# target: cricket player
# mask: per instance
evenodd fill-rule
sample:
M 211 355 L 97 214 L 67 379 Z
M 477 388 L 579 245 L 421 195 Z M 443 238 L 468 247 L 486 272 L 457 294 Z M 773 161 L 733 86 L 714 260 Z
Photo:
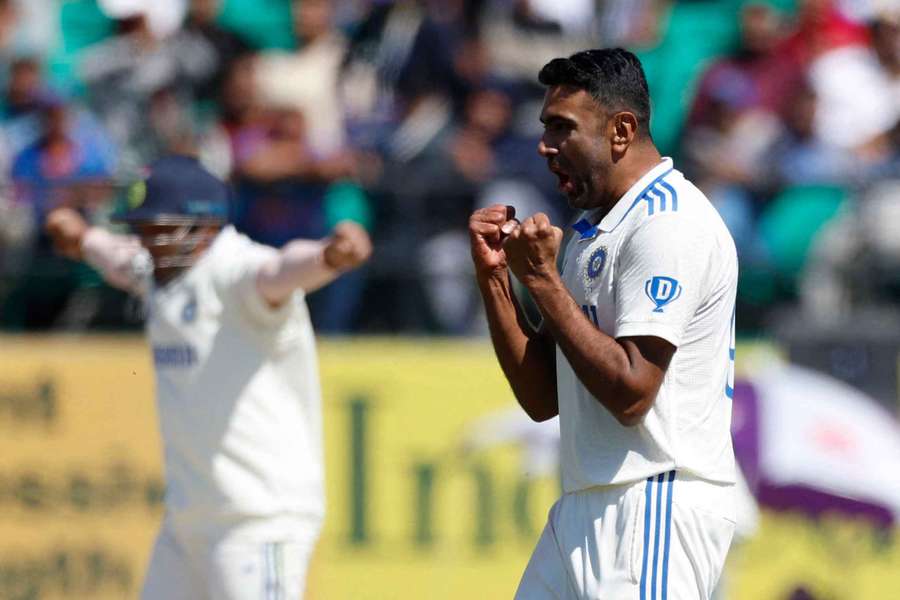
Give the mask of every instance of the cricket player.
M 154 164 L 147 179 L 128 193 L 133 206 L 123 217 L 137 236 L 116 235 L 98 227 L 88 227 L 78 213 L 61 207 L 47 216 L 47 230 L 62 253 L 93 265 L 110 284 L 142 296 L 147 308 L 146 332 L 152 347 L 167 486 L 164 517 L 144 583 L 144 600 L 188 600 L 301 599 L 307 563 L 320 529 L 324 511 L 321 403 L 314 337 L 303 296 L 365 261 L 372 250 L 366 231 L 348 221 L 338 225 L 330 239 L 292 241 L 279 250 L 253 242 L 226 224 L 228 194 L 225 184 L 204 170 L 193 157 L 169 156 Z
M 516 593 L 516 599 L 694 600 L 711 598 L 735 529 L 735 466 L 730 433 L 737 261 L 734 243 L 719 215 L 700 191 L 658 153 L 649 132 L 650 104 L 645 76 L 637 57 L 621 48 L 584 51 L 546 64 L 538 77 L 547 88 L 541 118 L 545 128 L 538 150 L 559 180 L 559 188 L 578 214 L 567 236 L 540 212 L 518 223 L 511 207 L 497 205 L 474 212 L 469 224 L 473 258 L 497 357 L 522 408 L 536 421 L 560 417 L 563 496 L 555 503 Z M 543 316 L 542 326 L 537 332 L 526 326 L 511 292 L 509 270 L 526 286 Z

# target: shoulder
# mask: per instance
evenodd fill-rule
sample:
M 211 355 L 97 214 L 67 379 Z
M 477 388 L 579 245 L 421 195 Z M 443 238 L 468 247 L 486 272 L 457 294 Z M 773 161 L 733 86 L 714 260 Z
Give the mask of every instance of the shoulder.
M 239 232 L 231 226 L 227 226 L 219 233 L 210 250 L 210 260 L 211 274 L 216 282 L 226 286 L 239 280 L 249 272 L 255 272 L 265 260 L 277 254 L 277 249 L 254 241 L 244 234 Z
M 710 217 L 710 210 L 715 212 L 705 195 L 678 171 L 671 170 L 651 183 L 635 201 L 631 229 L 637 231 L 654 223 L 653 227 L 663 227 L 680 228 L 688 222 Z
M 669 247 L 683 246 L 695 249 L 706 246 L 711 248 L 718 244 L 718 239 L 726 235 L 730 239 L 723 221 L 703 192 L 676 170 L 672 170 L 649 186 L 636 202 L 630 230 L 625 237 L 625 243 Z

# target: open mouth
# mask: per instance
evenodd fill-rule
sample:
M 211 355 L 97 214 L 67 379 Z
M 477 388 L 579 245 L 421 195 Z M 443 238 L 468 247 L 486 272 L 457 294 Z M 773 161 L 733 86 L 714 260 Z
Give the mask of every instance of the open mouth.
M 567 196 L 572 196 L 575 192 L 575 185 L 570 176 L 555 163 L 551 163 L 549 166 L 550 171 L 556 175 L 558 179 L 558 188 L 560 192 Z

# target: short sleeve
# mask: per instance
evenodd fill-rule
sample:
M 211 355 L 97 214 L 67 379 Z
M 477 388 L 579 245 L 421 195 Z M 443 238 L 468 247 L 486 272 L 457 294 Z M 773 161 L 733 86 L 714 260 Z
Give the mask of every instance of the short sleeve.
M 618 256 L 619 260 L 616 288 L 616 338 L 635 336 L 654 336 L 664 339 L 677 347 L 681 345 L 683 335 L 704 296 L 708 267 L 711 259 L 709 237 L 698 231 L 685 219 L 676 214 L 664 214 L 642 223 L 624 245 Z
M 298 294 L 303 295 L 299 290 L 287 301 L 277 306 L 271 306 L 261 295 L 257 286 L 257 277 L 261 266 L 278 252 L 273 248 L 255 243 L 246 238 L 238 237 L 237 242 L 222 258 L 224 269 L 221 269 L 218 278 L 224 294 L 243 312 L 253 321 L 263 326 L 276 327 L 284 322 L 290 315 Z

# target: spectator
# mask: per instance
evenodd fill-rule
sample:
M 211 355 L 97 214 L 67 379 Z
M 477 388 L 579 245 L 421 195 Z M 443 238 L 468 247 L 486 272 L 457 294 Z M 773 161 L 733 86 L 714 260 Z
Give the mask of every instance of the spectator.
M 7 48 L 17 55 L 37 56 L 46 59 L 57 49 L 61 36 L 59 19 L 56 13 L 58 4 L 55 0 L 4 0 L 0 5 L 0 53 Z
M 653 47 L 659 42 L 660 30 L 666 18 L 666 13 L 670 8 L 671 0 L 604 0 L 598 3 L 597 32 L 598 38 L 604 46 L 611 47 L 615 46 L 645 48 Z
M 886 81 L 886 85 L 893 95 L 894 106 L 900 106 L 900 40 L 900 9 L 896 9 L 893 13 L 885 12 L 873 21 L 870 27 L 872 47 Z
M 41 130 L 36 140 L 21 151 L 14 159 L 11 174 L 15 192 L 15 205 L 18 210 L 12 214 L 22 224 L 37 227 L 51 208 L 64 205 L 92 213 L 108 207 L 112 196 L 109 178 L 114 172 L 114 153 L 101 130 L 89 128 L 90 117 L 79 118 L 78 110 L 54 95 L 44 99 L 40 113 Z M 16 328 L 43 328 L 51 326 L 81 328 L 100 315 L 103 304 L 97 286 L 99 282 L 88 270 L 76 267 L 70 262 L 52 256 L 47 238 L 33 231 L 14 231 L 19 245 L 13 254 L 24 267 L 24 272 L 3 301 L 2 312 L 5 325 Z
M 865 44 L 867 40 L 867 33 L 862 25 L 849 19 L 838 7 L 835 0 L 801 0 L 795 25 L 789 36 L 778 45 L 777 52 L 786 66 L 804 70 L 817 58 L 826 52 L 843 47 Z
M 103 147 L 103 136 L 101 132 L 92 132 L 93 135 L 79 135 L 72 125 L 72 109 L 61 99 L 52 97 L 47 99 L 41 111 L 42 129 L 40 137 L 15 157 L 12 168 L 12 178 L 16 186 L 19 200 L 29 204 L 37 215 L 41 216 L 55 205 L 64 204 L 71 206 L 93 205 L 103 198 L 97 198 L 97 188 L 91 184 L 104 183 L 114 172 L 113 153 L 110 147 Z
M 718 210 L 733 236 L 741 259 L 762 260 L 762 250 L 757 235 L 756 224 L 766 190 L 761 182 L 765 181 L 766 153 L 781 129 L 777 117 L 759 105 L 758 89 L 752 77 L 741 70 L 723 70 L 707 80 L 704 92 L 702 118 L 698 115 L 696 122 L 687 128 L 683 143 L 687 169 L 692 173 L 698 186 L 704 191 Z
M 512 101 L 501 87 L 489 87 L 472 92 L 465 103 L 465 109 L 458 124 L 453 118 L 446 99 L 426 92 L 410 104 L 410 111 L 385 146 L 383 173 L 372 189 L 381 210 L 376 237 L 381 256 L 376 253 L 376 267 L 386 299 L 383 313 L 395 329 L 427 326 L 444 333 L 458 334 L 470 332 L 475 302 L 469 267 L 454 258 L 466 251 L 468 241 L 465 229 L 466 217 L 483 195 L 497 190 L 501 181 L 519 183 L 531 197 L 537 197 L 536 206 L 543 209 L 541 193 L 534 189 L 535 173 L 544 174 L 533 140 L 518 136 L 511 127 Z M 419 257 L 411 273 L 409 260 L 399 260 L 404 256 Z M 428 315 L 421 321 L 415 321 L 415 315 Z
M 5 58 L 1 63 L 6 64 L 13 52 L 17 19 L 18 16 L 14 0 L 0 0 L 0 57 Z
M 426 97 L 449 101 L 454 112 L 461 111 L 467 94 L 484 83 L 491 75 L 487 47 L 479 33 L 481 2 L 427 3 L 397 2 L 373 3 L 369 12 L 354 32 L 342 69 L 341 94 L 348 113 L 349 125 L 354 140 L 365 147 L 373 147 L 389 136 L 398 119 L 412 112 L 409 106 Z
M 786 64 L 776 51 L 781 31 L 780 16 L 768 5 L 757 1 L 746 4 L 741 12 L 741 39 L 739 47 L 733 53 L 714 62 L 701 77 L 688 120 L 690 126 L 709 124 L 715 112 L 713 105 L 717 100 L 712 97 L 732 85 L 741 87 L 742 110 L 765 110 L 777 113 L 783 109 L 792 88 L 800 78 L 802 73 L 795 65 Z
M 214 100 L 217 91 L 221 88 L 225 74 L 236 59 L 249 51 L 249 46 L 239 35 L 219 25 L 216 20 L 222 9 L 222 0 L 191 0 L 186 21 L 182 29 L 175 35 L 174 43 L 185 52 L 191 52 L 198 48 L 204 48 L 200 52 L 213 55 L 214 60 L 205 71 L 198 72 L 193 82 L 196 97 L 201 100 Z
M 829 144 L 855 152 L 862 157 L 867 154 L 867 146 L 890 130 L 900 114 L 900 105 L 875 51 L 867 45 L 860 43 L 845 45 L 823 52 L 812 61 L 809 67 L 809 79 L 819 103 L 815 118 L 816 135 Z
M 280 245 L 298 235 L 313 238 L 323 237 L 340 218 L 351 216 L 328 204 L 346 201 L 347 196 L 336 196 L 334 184 L 352 175 L 356 169 L 353 154 L 345 152 L 319 157 L 310 146 L 306 116 L 295 108 L 267 107 L 260 102 L 254 69 L 258 62 L 249 55 L 235 61 L 225 78 L 221 100 L 223 116 L 219 129 L 228 139 L 230 169 L 237 193 L 236 226 L 255 240 L 265 243 Z M 363 275 L 355 273 L 309 299 L 314 321 L 325 332 L 347 331 L 358 299 Z M 366 205 L 357 188 L 343 186 L 337 189 L 350 192 L 353 199 Z
M 173 149 L 164 147 L 171 136 L 155 129 L 159 121 L 150 117 L 161 112 L 189 114 L 195 83 L 206 80 L 215 69 L 216 59 L 213 49 L 202 44 L 186 46 L 180 43 L 169 43 L 152 27 L 153 3 L 135 3 L 116 13 L 116 35 L 88 49 L 82 63 L 81 74 L 87 86 L 91 106 L 122 148 L 124 161 L 131 170 L 137 170 L 162 152 Z M 185 126 L 194 120 L 186 116 L 178 121 Z
M 21 57 L 11 62 L 2 105 L 2 121 L 4 152 L 11 158 L 36 139 L 40 130 L 40 115 L 41 103 L 46 91 L 40 64 L 37 59 L 30 57 Z M 8 159 L 3 161 L 5 165 Z
M 839 148 L 824 141 L 816 135 L 815 123 L 818 110 L 818 98 L 811 86 L 803 85 L 794 92 L 792 104 L 788 108 L 785 116 L 783 132 L 770 150 L 766 171 L 770 176 L 774 185 L 779 187 L 826 183 L 837 184 L 848 183 L 858 168 L 858 164 L 845 152 Z
M 585 34 L 579 35 L 565 35 L 559 23 L 542 18 L 541 14 L 534 11 L 530 0 L 516 0 L 512 5 L 512 15 L 508 11 L 508 6 L 493 9 L 486 16 L 483 36 L 487 43 L 495 74 L 507 79 L 534 81 L 535 75 L 543 64 L 554 56 L 567 55 L 591 45 L 590 36 Z
M 262 104 L 294 110 L 310 117 L 307 121 L 307 135 L 309 148 L 317 157 L 325 157 L 343 151 L 346 140 L 341 102 L 338 96 L 338 74 L 347 47 L 345 37 L 333 26 L 333 7 L 329 0 L 297 0 L 292 3 L 294 31 L 300 46 L 296 52 L 272 52 L 261 55 L 258 62 L 256 74 Z

